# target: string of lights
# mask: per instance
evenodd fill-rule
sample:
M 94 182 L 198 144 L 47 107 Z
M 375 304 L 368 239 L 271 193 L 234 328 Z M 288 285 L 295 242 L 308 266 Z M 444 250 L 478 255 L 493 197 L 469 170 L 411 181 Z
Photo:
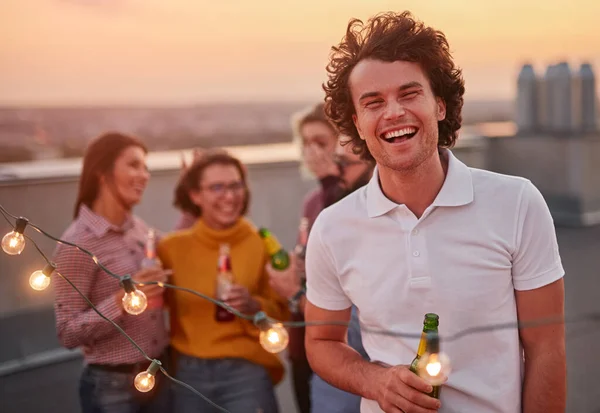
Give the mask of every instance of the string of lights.
M 573 316 L 558 317 L 549 317 L 523 321 L 501 323 L 470 327 L 459 331 L 451 335 L 440 337 L 440 341 L 446 342 L 450 342 L 458 340 L 470 335 L 501 330 L 522 329 L 539 327 L 557 324 L 568 324 L 590 322 L 600 322 L 600 312 L 592 312 Z M 374 334 L 389 336 L 408 338 L 421 338 L 421 333 L 415 334 L 405 333 L 379 329 L 365 328 L 361 325 L 361 330 L 367 331 Z
M 261 345 L 269 352 L 276 353 L 284 350 L 290 340 L 284 324 L 268 316 L 261 311 L 252 316 L 244 314 L 231 307 L 222 301 L 218 300 L 194 290 L 157 281 L 142 283 L 132 280 L 130 275 L 119 276 L 106 268 L 92 252 L 76 244 L 63 240 L 52 235 L 32 224 L 25 218 L 16 216 L 8 212 L 1 204 L 0 211 L 9 224 L 13 225 L 6 215 L 16 219 L 15 230 L 5 235 L 2 242 L 3 249 L 11 251 L 19 250 L 18 255 L 24 249 L 25 241 L 23 233 L 26 226 L 20 226 L 20 222 L 25 222 L 39 233 L 59 243 L 76 248 L 91 257 L 94 263 L 112 277 L 119 281 L 126 293 L 123 298 L 124 309 L 130 314 L 135 315 L 141 314 L 147 307 L 147 298 L 142 291 L 135 289 L 134 285 L 149 285 L 154 284 L 164 288 L 169 288 L 189 292 L 224 308 L 238 317 L 248 320 L 252 320 L 261 331 L 259 337 Z M 41 250 L 37 248 L 49 265 L 42 271 L 37 271 L 30 277 L 30 285 L 37 290 L 42 290 L 49 285 L 50 275 L 55 268 L 45 256 Z M 14 241 L 16 245 L 12 245 L 10 241 Z M 325 324 L 321 322 L 316 325 Z
M 231 413 L 215 403 L 200 392 L 188 384 L 173 377 L 168 373 L 159 360 L 151 358 L 118 324 L 108 318 L 103 314 L 97 308 L 85 294 L 79 290 L 75 284 L 67 277 L 54 269 L 54 272 L 68 283 L 87 303 L 101 318 L 108 322 L 124 336 L 143 356 L 147 360 L 151 362 L 151 364 L 146 371 L 139 373 L 134 380 L 134 385 L 139 392 L 146 392 L 151 391 L 155 384 L 155 375 L 158 369 L 170 380 L 175 383 L 186 388 L 220 411 L 226 413 Z M 49 265 L 55 268 L 54 265 L 31 237 L 25 235 L 24 237 L 29 240 L 47 263 Z
M 29 222 L 28 218 L 18 217 L 10 213 L 0 204 L 0 211 L 5 219 L 14 230 L 5 235 L 2 241 L 2 249 L 10 255 L 18 255 L 24 250 L 26 238 L 31 242 L 47 263 L 45 268 L 34 272 L 29 280 L 33 289 L 42 290 L 47 287 L 51 274 L 56 273 L 71 285 L 100 317 L 109 322 L 135 346 L 151 364 L 147 371 L 139 373 L 134 382 L 136 388 L 140 391 L 148 391 L 154 386 L 154 375 L 159 370 L 172 381 L 187 388 L 221 411 L 227 412 L 189 385 L 170 376 L 158 360 L 150 358 L 119 326 L 99 312 L 93 304 L 68 278 L 56 271 L 56 267 L 46 256 L 31 237 L 24 235 L 25 228 L 29 226 L 41 234 L 59 243 L 76 248 L 90 256 L 97 266 L 119 282 L 126 292 L 123 301 L 124 309 L 131 314 L 140 314 L 146 307 L 146 298 L 143 292 L 136 289 L 135 285 L 156 285 L 193 294 L 224 308 L 240 318 L 251 321 L 260 329 L 259 342 L 267 352 L 278 353 L 285 349 L 289 340 L 285 326 L 291 328 L 324 325 L 350 326 L 348 322 L 323 321 L 301 322 L 284 322 L 271 318 L 261 311 L 251 316 L 240 312 L 221 301 L 191 289 L 157 281 L 142 283 L 132 280 L 130 275 L 121 276 L 112 272 L 102 264 L 94 254 L 76 244 L 57 238 Z M 436 334 L 426 336 L 430 347 L 438 349 L 435 353 L 427 354 L 419 370 L 419 374 L 433 384 L 441 381 L 441 375 L 449 371 L 449 360 L 445 354 L 439 351 L 439 343 L 458 340 L 466 336 L 499 330 L 533 328 L 547 325 L 586 322 L 600 322 L 600 312 L 595 312 L 569 317 L 551 317 L 525 321 L 509 322 L 470 327 L 445 337 L 441 337 Z M 422 333 L 413 333 L 376 329 L 361 324 L 361 330 L 375 334 L 407 338 L 421 338 Z M 14 219 L 15 223 L 11 222 L 7 215 Z
M 570 323 L 589 321 L 600 322 L 600 313 L 595 312 L 566 318 L 560 317 L 554 317 L 532 320 L 492 324 L 467 328 L 447 337 L 441 337 L 442 341 L 448 342 L 457 340 L 469 335 L 506 329 L 517 329 L 537 327 L 551 324 Z M 16 220 L 23 219 L 27 221 L 27 225 L 49 238 L 59 243 L 74 247 L 90 256 L 95 263 L 105 272 L 126 285 L 129 275 L 121 276 L 112 272 L 105 267 L 93 253 L 75 244 L 56 237 L 29 222 L 26 218 L 16 216 L 8 212 L 1 204 L 0 211 Z M 255 321 L 263 316 L 251 316 L 238 311 L 221 301 L 192 289 L 156 281 L 141 283 L 131 279 L 132 284 L 141 285 L 157 285 L 166 288 L 188 292 L 224 308 L 240 318 Z M 350 326 L 348 322 L 324 321 L 314 321 L 310 322 L 302 321 L 279 321 L 267 316 L 267 320 L 273 323 L 278 323 L 286 327 L 293 328 L 328 325 Z M 375 334 L 407 338 L 420 338 L 422 333 L 409 333 L 396 331 L 376 329 L 366 326 L 361 326 L 362 330 Z M 8 223 L 17 229 L 18 223 L 14 224 L 4 216 Z M 45 271 L 36 271 L 38 277 Z
M 5 238 L 9 248 L 19 252 L 16 254 L 20 254 L 25 246 L 25 242 L 23 238 L 23 234 L 25 226 L 29 226 L 41 234 L 52 240 L 65 245 L 73 247 L 90 256 L 97 266 L 98 265 L 105 273 L 120 281 L 122 277 L 112 272 L 102 264 L 94 254 L 76 244 L 55 237 L 33 224 L 26 218 L 17 216 L 10 213 L 0 204 L 0 210 L 10 225 L 13 225 L 6 216 L 7 215 L 16 220 L 15 230 L 5 235 L 2 242 L 3 250 L 5 246 Z M 11 241 L 14 242 L 15 245 L 11 245 Z M 9 254 L 14 255 L 9 252 L 5 250 Z

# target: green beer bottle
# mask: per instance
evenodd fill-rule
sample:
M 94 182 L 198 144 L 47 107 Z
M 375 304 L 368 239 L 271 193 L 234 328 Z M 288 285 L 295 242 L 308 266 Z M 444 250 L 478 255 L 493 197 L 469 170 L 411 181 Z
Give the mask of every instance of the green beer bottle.
M 263 240 L 268 253 L 271 257 L 271 264 L 275 269 L 280 270 L 284 270 L 288 268 L 290 264 L 290 259 L 289 255 L 285 249 L 283 249 L 276 237 L 267 229 L 263 227 L 259 229 L 258 233 Z
M 427 333 L 432 332 L 438 333 L 439 319 L 439 315 L 432 313 L 426 313 L 423 324 L 424 325 L 421 337 L 418 348 L 417 353 L 410 366 L 410 370 L 417 375 L 417 365 L 419 361 L 422 356 L 426 351 L 427 342 L 426 337 Z M 433 386 L 433 391 L 427 395 L 439 399 L 440 395 L 441 386 Z

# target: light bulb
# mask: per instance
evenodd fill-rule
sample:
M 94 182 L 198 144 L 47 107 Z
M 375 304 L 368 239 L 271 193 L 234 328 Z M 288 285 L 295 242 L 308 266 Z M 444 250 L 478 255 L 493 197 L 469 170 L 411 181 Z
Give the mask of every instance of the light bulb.
M 288 333 L 286 329 L 282 324 L 278 323 L 274 323 L 267 329 L 262 330 L 260 333 L 259 340 L 262 347 L 267 351 L 271 353 L 278 353 L 284 350 L 287 346 L 289 341 L 289 337 Z
M 42 270 L 37 270 L 32 273 L 29 280 L 29 283 L 32 289 L 39 291 L 41 291 L 45 289 L 49 286 L 50 282 L 50 277 L 44 274 Z
M 20 254 L 23 250 L 25 246 L 25 239 L 23 233 L 28 223 L 27 219 L 22 217 L 18 217 L 16 221 L 14 230 L 6 234 L 3 238 L 1 244 L 3 249 L 7 254 L 12 255 L 16 255 Z
M 137 374 L 134 380 L 134 385 L 138 391 L 143 392 L 147 392 L 153 389 L 155 382 L 155 376 L 157 372 L 160 368 L 161 364 L 159 360 L 154 359 L 146 371 L 141 372 Z
M 254 323 L 260 330 L 259 341 L 262 347 L 267 351 L 271 353 L 277 353 L 282 351 L 287 347 L 289 340 L 289 335 L 283 324 L 274 322 L 268 318 L 265 312 L 259 311 L 254 316 Z
M 15 231 L 11 231 L 4 236 L 2 240 L 2 248 L 7 254 L 12 255 L 17 255 L 21 253 L 24 249 L 25 245 L 25 239 L 23 234 Z
M 137 390 L 141 392 L 146 392 L 151 391 L 155 384 L 155 376 L 147 371 L 145 371 L 137 374 L 134 380 L 134 384 Z
M 122 300 L 125 311 L 130 314 L 134 315 L 138 315 L 142 313 L 146 309 L 147 305 L 147 296 L 141 291 L 136 289 L 132 291 L 125 294 Z
M 427 353 L 426 351 L 420 359 L 417 365 L 417 372 L 420 377 L 424 379 L 432 385 L 440 385 L 446 382 L 451 370 L 451 365 L 449 357 L 444 353 Z
M 45 289 L 49 286 L 50 282 L 50 277 L 55 270 L 57 266 L 53 263 L 49 262 L 44 268 L 43 270 L 34 271 L 31 275 L 29 279 L 29 284 L 34 290 L 41 291 Z

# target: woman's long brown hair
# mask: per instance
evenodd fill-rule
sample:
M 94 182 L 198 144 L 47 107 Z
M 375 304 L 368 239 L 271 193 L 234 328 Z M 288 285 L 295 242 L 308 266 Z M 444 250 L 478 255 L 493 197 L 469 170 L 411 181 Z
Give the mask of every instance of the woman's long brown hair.
M 111 132 L 102 135 L 91 141 L 86 149 L 83 160 L 83 169 L 80 177 L 78 193 L 75 205 L 74 214 L 74 218 L 77 218 L 80 208 L 82 204 L 90 208 L 98 196 L 100 176 L 112 172 L 116 160 L 126 148 L 132 146 L 141 147 L 147 154 L 147 148 L 138 138 L 124 134 L 115 132 Z

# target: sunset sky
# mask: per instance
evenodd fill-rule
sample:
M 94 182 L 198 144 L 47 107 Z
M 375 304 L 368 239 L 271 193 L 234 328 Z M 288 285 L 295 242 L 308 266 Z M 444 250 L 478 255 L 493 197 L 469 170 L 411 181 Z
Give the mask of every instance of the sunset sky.
M 364 19 L 377 12 L 397 9 L 400 4 L 421 19 L 446 33 L 458 65 L 463 68 L 467 85 L 467 98 L 513 98 L 515 91 L 515 79 L 521 64 L 530 60 L 540 71 L 556 60 L 568 60 L 575 68 L 583 61 L 590 61 L 600 77 L 600 0 L 482 0 L 298 0 L 0 0 L 0 105 L 130 104 L 162 105 L 239 100 L 304 100 L 322 98 L 320 84 L 325 78 L 325 66 L 330 47 L 342 38 L 348 20 L 353 17 Z

